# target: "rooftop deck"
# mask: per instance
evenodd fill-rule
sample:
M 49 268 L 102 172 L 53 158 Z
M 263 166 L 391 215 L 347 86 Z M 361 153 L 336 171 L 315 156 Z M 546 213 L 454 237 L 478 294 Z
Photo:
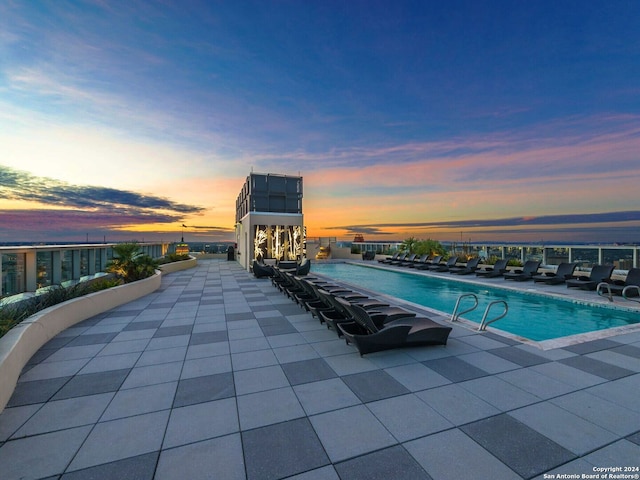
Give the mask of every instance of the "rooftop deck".
M 3 480 L 23 478 L 86 479 L 308 479 L 499 479 L 542 478 L 543 473 L 594 474 L 594 468 L 640 466 L 640 331 L 544 351 L 491 333 L 480 334 L 456 324 L 447 346 L 397 350 L 361 356 L 351 347 L 274 288 L 268 279 L 255 279 L 234 262 L 204 260 L 197 268 L 163 276 L 161 289 L 141 299 L 85 321 L 61 333 L 38 352 L 24 370 L 14 394 L 0 418 L 0 469 Z

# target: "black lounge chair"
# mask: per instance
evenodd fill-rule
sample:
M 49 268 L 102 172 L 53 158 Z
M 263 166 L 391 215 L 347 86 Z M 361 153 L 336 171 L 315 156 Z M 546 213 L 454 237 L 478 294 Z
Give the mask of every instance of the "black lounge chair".
M 446 345 L 448 337 L 453 328 L 444 326 L 425 317 L 402 318 L 386 323 L 381 329 L 377 326 L 367 311 L 357 306 L 347 306 L 354 322 L 344 322 L 337 325 L 348 344 L 355 344 L 361 356 L 365 354 L 403 347 L 410 347 L 430 345 Z
M 449 270 L 451 268 L 455 266 L 458 261 L 457 257 L 454 256 L 449 258 L 447 262 L 431 266 L 429 268 L 430 271 L 441 272 L 445 272 Z
M 396 265 L 398 266 L 407 267 L 413 264 L 417 256 L 417 254 L 411 254 L 405 258 L 405 260 L 398 264 Z
M 304 258 L 298 265 L 296 269 L 296 275 L 301 276 L 306 275 L 310 272 L 311 264 L 311 260 L 307 258 Z
M 415 266 L 416 269 L 423 270 L 427 270 L 432 266 L 439 265 L 442 259 L 441 255 L 433 257 L 429 260 L 425 261 L 424 264 L 420 264 Z
M 531 280 L 535 275 L 540 265 L 540 261 L 534 260 L 528 260 L 525 264 L 522 269 L 517 269 L 512 271 L 508 271 L 503 274 L 504 280 L 526 281 Z
M 408 253 L 403 253 L 405 254 L 400 254 L 396 259 L 391 261 L 386 264 L 390 265 L 398 265 L 402 263 L 407 259 L 409 255 Z
M 362 253 L 362 260 L 374 260 L 376 255 L 375 251 L 366 251 Z
M 456 267 L 458 266 L 450 267 L 449 272 L 453 274 L 464 275 L 468 275 L 474 273 L 479 268 L 478 265 L 481 259 L 479 257 L 475 257 L 467 261 L 467 262 L 464 266 Z
M 566 282 L 567 288 L 579 288 L 585 290 L 596 290 L 598 284 L 610 280 L 614 267 L 613 265 L 595 265 L 591 271 L 589 277 L 575 277 L 567 279 Z
M 272 267 L 258 262 L 258 261 L 254 260 L 252 267 L 253 274 L 257 278 L 273 277 L 274 271 Z
M 410 268 L 415 268 L 421 265 L 424 265 L 427 260 L 429 256 L 428 254 L 424 254 L 419 257 L 420 258 L 414 259 L 414 260 L 411 264 L 407 265 Z
M 625 290 L 625 296 L 639 296 L 640 288 L 640 268 L 630 268 L 624 281 L 620 280 L 611 280 L 613 279 L 604 280 L 605 286 L 597 286 L 599 294 L 608 293 L 611 295 L 622 295 Z
M 548 272 L 541 274 L 533 276 L 534 282 L 544 283 L 548 285 L 555 285 L 565 283 L 567 279 L 572 277 L 574 272 L 577 267 L 577 263 L 570 263 L 564 262 L 557 266 L 556 272 Z
M 501 277 L 507 270 L 508 259 L 501 259 L 496 261 L 494 265 L 481 270 L 476 270 L 475 274 L 480 277 L 489 278 Z
M 385 264 L 390 262 L 396 260 L 400 254 L 400 252 L 395 252 L 391 257 L 387 257 L 384 259 L 379 259 L 378 262 L 381 263 Z

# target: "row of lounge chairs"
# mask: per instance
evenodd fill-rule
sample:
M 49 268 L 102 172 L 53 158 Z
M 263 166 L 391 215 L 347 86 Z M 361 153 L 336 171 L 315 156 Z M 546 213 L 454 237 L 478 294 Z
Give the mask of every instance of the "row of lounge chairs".
M 622 295 L 626 287 L 633 287 L 626 290 L 624 295 L 633 296 L 640 296 L 640 269 L 636 268 L 630 270 L 625 281 L 615 280 L 611 278 L 614 269 L 614 265 L 595 265 L 588 275 L 576 275 L 575 272 L 579 264 L 575 262 L 566 262 L 559 264 L 555 271 L 549 271 L 539 272 L 541 262 L 536 260 L 528 260 L 521 269 L 507 269 L 508 259 L 500 259 L 492 266 L 480 268 L 480 257 L 471 258 L 465 265 L 457 266 L 458 258 L 452 257 L 446 262 L 441 262 L 442 256 L 430 258 L 424 255 L 417 259 L 415 254 L 393 254 L 395 255 L 378 261 L 382 264 L 439 272 L 448 272 L 453 274 L 466 275 L 474 274 L 479 277 L 488 278 L 496 278 L 501 277 L 507 280 L 524 282 L 529 281 L 551 285 L 566 284 L 567 288 L 575 288 L 594 291 L 601 288 L 609 295 Z M 604 282 L 605 287 L 597 287 Z
M 317 277 L 303 277 L 274 267 L 271 279 L 274 286 L 308 311 L 322 323 L 333 330 L 349 344 L 355 345 L 360 355 L 397 348 L 431 345 L 446 345 L 451 328 L 426 317 L 418 317 L 415 313 L 398 306 L 394 306 L 362 293 Z

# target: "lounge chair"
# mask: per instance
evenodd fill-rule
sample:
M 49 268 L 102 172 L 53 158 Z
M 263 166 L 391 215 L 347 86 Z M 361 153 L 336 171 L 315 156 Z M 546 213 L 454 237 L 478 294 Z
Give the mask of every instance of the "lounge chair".
M 420 258 L 415 259 L 412 263 L 407 266 L 410 268 L 415 268 L 419 266 L 424 265 L 427 260 L 430 256 L 428 254 L 424 254 L 419 257 Z
M 555 285 L 565 283 L 567 279 L 572 277 L 574 272 L 577 267 L 577 263 L 572 263 L 564 262 L 557 266 L 556 272 L 548 272 L 541 274 L 533 276 L 534 282 L 539 282 L 544 283 L 548 285 Z
M 429 260 L 425 261 L 424 264 L 420 264 L 415 266 L 416 269 L 423 270 L 428 270 L 431 266 L 438 265 L 439 265 L 442 259 L 441 255 L 433 257 Z
M 311 260 L 307 258 L 304 258 L 298 265 L 296 271 L 296 275 L 300 276 L 308 274 L 310 270 L 311 264 Z
M 626 289 L 625 296 L 638 296 L 638 292 L 640 291 L 640 268 L 630 268 L 624 281 L 608 279 L 609 280 L 604 280 L 605 285 L 597 287 L 600 295 L 607 293 L 611 295 L 622 295 L 624 290 Z
M 405 260 L 397 264 L 397 266 L 408 267 L 408 266 L 413 264 L 417 256 L 417 254 L 411 254 L 405 258 Z
M 457 257 L 454 256 L 449 258 L 447 262 L 431 266 L 429 268 L 430 271 L 441 272 L 445 272 L 449 270 L 450 268 L 455 266 L 458 261 Z
M 453 274 L 464 275 L 468 275 L 473 273 L 479 268 L 478 265 L 481 259 L 478 257 L 474 257 L 467 261 L 467 262 L 464 266 L 456 267 L 458 266 L 450 267 L 449 272 Z
M 355 344 L 361 356 L 365 354 L 397 348 L 430 345 L 446 345 L 449 334 L 452 328 L 440 324 L 426 317 L 403 318 L 389 322 L 381 328 L 377 327 L 370 315 L 363 309 L 357 306 L 349 306 L 347 307 L 355 321 L 339 323 L 338 327 L 348 344 Z
M 575 277 L 567 279 L 566 282 L 567 288 L 579 288 L 585 290 L 596 290 L 598 284 L 610 280 L 614 267 L 613 265 L 595 265 L 591 271 L 589 277 Z
M 398 265 L 402 263 L 408 258 L 409 254 L 410 253 L 403 253 L 405 254 L 400 254 L 396 259 L 391 261 L 386 264 L 390 265 Z
M 522 269 L 517 269 L 512 271 L 508 271 L 503 274 L 504 280 L 527 281 L 532 279 L 536 273 L 540 265 L 540 261 L 534 260 L 528 260 L 525 264 Z
M 254 260 L 253 262 L 252 269 L 254 276 L 257 278 L 273 277 L 274 271 L 272 267 L 258 262 L 258 261 Z
M 496 261 L 494 265 L 481 270 L 476 270 L 475 274 L 480 277 L 489 278 L 501 277 L 507 270 L 508 259 L 501 259 Z
M 384 259 L 379 259 L 378 262 L 381 263 L 385 264 L 390 262 L 396 260 L 400 254 L 400 252 L 395 252 L 391 257 L 387 257 Z

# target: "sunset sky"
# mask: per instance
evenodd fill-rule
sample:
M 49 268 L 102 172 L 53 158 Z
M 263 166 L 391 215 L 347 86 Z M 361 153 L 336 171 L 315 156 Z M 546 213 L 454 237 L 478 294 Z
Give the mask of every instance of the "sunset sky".
M 420 238 L 443 240 L 551 242 L 640 242 L 640 2 L 634 0 L 554 1 L 345 1 L 41 0 L 0 2 L 0 242 L 26 241 L 179 240 L 183 231 L 187 241 L 233 240 L 236 197 L 250 171 L 304 176 L 303 208 L 308 235 L 352 239 L 357 232 L 369 240 Z

